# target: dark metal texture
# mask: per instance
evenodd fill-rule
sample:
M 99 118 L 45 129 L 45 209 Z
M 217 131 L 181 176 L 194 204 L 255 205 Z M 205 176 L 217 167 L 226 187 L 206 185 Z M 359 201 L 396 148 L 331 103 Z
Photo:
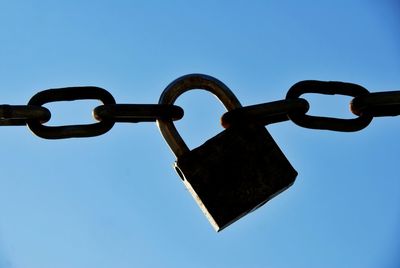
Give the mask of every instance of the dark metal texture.
M 258 208 L 293 184 L 295 180 L 297 173 L 264 126 L 255 124 L 248 124 L 239 126 L 235 125 L 223 131 L 200 146 L 178 157 L 175 167 L 182 180 L 216 231 L 220 231 L 247 214 Z
M 28 105 L 0 105 L 0 126 L 25 126 L 28 121 L 33 120 L 38 121 L 42 123 L 49 121 L 51 116 L 50 112 L 47 108 Z
M 177 157 L 175 168 L 186 186 L 214 228 L 219 231 L 240 218 L 259 207 L 292 184 L 297 174 L 264 126 L 260 124 L 245 124 L 238 126 L 232 126 L 193 150 L 189 149 L 177 131 L 171 120 L 158 120 L 159 128 L 167 143 Z M 231 90 L 219 80 L 209 76 L 198 74 L 191 74 L 177 79 L 168 86 L 161 95 L 159 104 L 165 104 L 172 105 L 181 94 L 193 89 L 204 89 L 215 95 L 224 105 L 228 110 L 241 109 L 241 104 Z
M 166 105 L 172 105 L 180 95 L 190 90 L 198 89 L 202 89 L 210 92 L 217 97 L 227 110 L 231 110 L 242 107 L 239 101 L 230 89 L 223 83 L 214 77 L 202 74 L 189 74 L 176 79 L 167 86 L 162 93 L 159 100 L 159 104 Z M 190 150 L 185 143 L 171 120 L 158 119 L 157 123 L 160 131 L 169 146 L 177 157 Z
M 386 116 L 395 116 L 400 115 L 400 91 L 390 91 L 386 92 L 382 92 L 370 93 L 369 94 L 356 97 L 352 100 L 350 108 L 353 113 L 360 116 L 365 114 L 371 116 L 377 117 Z
M 313 116 L 297 113 L 289 113 L 288 115 L 291 120 L 298 125 L 306 128 L 330 130 L 336 131 L 349 132 L 358 131 L 368 126 L 372 120 L 372 116 L 366 114 L 362 114 L 358 117 L 353 119 L 345 119 Z M 332 81 L 327 82 L 323 81 L 307 80 L 296 83 L 290 88 L 286 96 L 286 99 L 298 99 L 302 94 L 309 93 L 315 93 L 332 95 L 337 94 L 355 97 L 357 97 L 369 94 L 369 91 L 361 86 L 355 84 Z
M 309 103 L 303 99 L 299 98 L 297 99 L 289 99 L 260 104 L 242 107 L 225 113 L 221 118 L 221 123 L 224 128 L 228 128 L 233 124 L 240 124 L 252 122 L 259 124 L 266 125 L 275 123 L 282 122 L 289 120 L 288 113 L 297 113 L 304 114 L 308 111 L 309 107 Z
M 88 137 L 97 136 L 105 133 L 111 129 L 115 122 L 128 122 L 132 123 L 157 121 L 160 125 L 166 125 L 162 130 L 167 136 L 176 133 L 176 129 L 172 126 L 172 121 L 181 119 L 184 113 L 183 109 L 172 104 L 179 94 L 171 94 L 167 96 L 163 93 L 160 99 L 166 100 L 164 104 L 116 104 L 112 94 L 101 88 L 89 86 L 51 89 L 40 92 L 31 98 L 28 105 L 0 105 L 0 126 L 18 126 L 27 125 L 37 136 L 48 139 L 59 139 L 77 137 Z M 349 132 L 361 130 L 370 124 L 373 117 L 394 116 L 400 115 L 400 91 L 377 92 L 371 93 L 363 87 L 356 84 L 337 82 L 330 82 L 310 80 L 305 80 L 297 83 L 291 87 L 287 94 L 286 99 L 272 102 L 242 107 L 237 99 L 233 102 L 225 99 L 229 111 L 221 117 L 221 123 L 226 129 L 235 124 L 252 123 L 266 125 L 291 120 L 300 126 L 307 128 Z M 51 114 L 49 110 L 41 105 L 51 102 L 80 100 L 93 99 L 99 100 L 104 103 L 93 110 L 93 116 L 100 122 L 86 125 L 52 126 L 42 125 L 51 119 Z M 300 98 L 301 94 L 314 93 L 334 95 L 339 94 L 354 97 L 350 104 L 350 110 L 359 117 L 352 119 L 346 119 L 323 117 L 307 115 L 310 106 L 307 100 Z M 172 82 L 167 88 L 174 86 L 177 90 L 200 88 L 212 91 L 214 86 L 223 88 L 227 87 L 222 82 L 210 76 L 199 74 L 193 74 L 184 76 Z M 178 147 L 184 143 L 178 141 L 172 148 Z
M 91 99 L 99 100 L 104 104 L 115 104 L 115 101 L 112 95 L 104 89 L 97 87 L 86 86 L 88 87 L 75 87 L 51 89 L 40 92 L 33 96 L 29 101 L 28 105 L 42 106 L 43 105 L 50 102 L 67 101 Z M 75 125 L 51 127 L 43 125 L 38 121 L 29 121 L 28 126 L 34 134 L 42 138 L 49 139 L 60 139 L 76 137 L 91 137 L 101 135 L 110 130 L 113 126 L 115 122 L 106 120 L 97 123 L 82 125 Z
M 171 120 L 178 120 L 182 118 L 184 114 L 184 112 L 182 108 L 178 106 L 172 105 L 146 104 L 112 104 L 108 105 L 102 105 L 95 108 L 93 112 L 95 119 L 99 121 L 108 120 L 116 122 L 127 122 L 131 123 L 146 122 L 153 122 L 158 119 Z

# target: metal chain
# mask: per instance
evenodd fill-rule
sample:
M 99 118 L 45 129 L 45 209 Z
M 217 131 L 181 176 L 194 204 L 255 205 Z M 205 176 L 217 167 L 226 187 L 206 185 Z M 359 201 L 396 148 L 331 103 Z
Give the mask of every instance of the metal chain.
M 26 106 L 18 105 L 0 105 L 0 126 L 21 125 L 27 125 L 34 134 L 45 139 L 59 139 L 83 137 L 92 137 L 101 135 L 107 132 L 113 127 L 116 122 L 129 122 L 133 123 L 144 122 L 154 122 L 158 119 L 168 119 L 177 120 L 183 118 L 183 109 L 177 106 L 173 105 L 141 104 L 116 104 L 114 97 L 106 90 L 98 87 L 88 86 L 83 87 L 73 87 L 50 89 L 39 92 L 31 98 Z M 67 101 L 73 101 L 76 100 L 99 100 L 104 104 L 93 109 L 93 117 L 99 122 L 91 124 L 81 125 L 50 126 L 42 125 L 50 120 L 51 114 L 49 110 L 41 105 L 52 102 Z
M 306 80 L 297 83 L 290 88 L 284 100 L 243 107 L 226 113 L 221 118 L 221 124 L 226 128 L 233 124 L 254 123 L 266 125 L 290 120 L 302 127 L 314 129 L 328 130 L 346 132 L 358 131 L 363 129 L 368 126 L 374 117 L 391 116 L 395 116 L 400 115 L 400 91 L 394 91 L 371 93 L 363 87 L 356 84 L 332 81 L 324 81 Z M 307 93 L 313 93 L 334 95 L 335 94 L 350 96 L 354 97 L 350 104 L 350 111 L 359 117 L 352 119 L 347 119 L 323 117 L 313 116 L 307 115 L 310 105 L 305 99 L 300 98 L 301 95 Z
M 50 89 L 38 93 L 31 98 L 27 105 L 0 105 L 0 126 L 18 126 L 27 125 L 33 133 L 42 138 L 49 139 L 60 139 L 78 137 L 92 137 L 104 134 L 110 130 L 116 122 L 127 122 L 131 123 L 148 122 L 154 122 L 158 119 L 177 120 L 182 119 L 184 112 L 182 108 L 174 105 L 144 104 L 116 104 L 114 97 L 107 90 L 97 87 L 88 86 L 84 87 L 73 87 Z M 379 92 L 371 93 L 361 85 L 340 82 L 307 80 L 296 83 L 290 88 L 285 99 L 276 101 L 238 108 L 224 114 L 221 118 L 221 123 L 226 129 L 234 124 L 242 124 L 253 123 L 266 125 L 290 120 L 302 127 L 347 132 L 358 131 L 368 126 L 374 117 L 395 116 L 400 115 L 400 91 Z M 43 125 L 51 119 L 51 112 L 42 105 L 47 103 L 62 101 L 72 101 L 74 100 L 98 100 L 104 103 L 93 110 L 93 116 L 98 122 L 91 124 L 81 125 L 49 126 Z M 306 93 L 313 93 L 334 95 L 339 94 L 353 97 L 349 109 L 358 117 L 351 119 L 345 119 L 313 116 L 307 115 L 310 105 L 308 101 L 299 97 Z
M 0 126 L 25 126 L 28 121 L 32 120 L 36 120 L 42 123 L 49 121 L 51 115 L 49 110 L 43 107 L 34 106 L 30 105 L 0 105 Z
M 33 96 L 28 103 L 28 105 L 33 105 L 41 107 L 44 104 L 52 102 L 91 99 L 95 99 L 99 100 L 104 104 L 115 104 L 115 101 L 112 95 L 107 91 L 98 87 L 72 87 L 66 88 L 51 89 L 40 92 Z M 103 134 L 109 131 L 115 123 L 112 121 L 106 120 L 91 124 L 83 125 L 57 126 L 46 126 L 35 120 L 28 120 L 27 124 L 33 133 L 42 138 L 49 139 L 57 139 L 77 137 L 91 137 Z

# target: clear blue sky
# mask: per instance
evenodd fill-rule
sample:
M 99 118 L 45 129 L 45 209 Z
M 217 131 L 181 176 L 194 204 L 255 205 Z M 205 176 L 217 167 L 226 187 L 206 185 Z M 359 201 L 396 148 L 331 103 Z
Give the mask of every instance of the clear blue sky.
M 5 127 L 0 129 L 2 145 L 0 187 L 0 268 L 107 268 L 111 267 L 278 268 L 303 267 L 400 268 L 400 231 L 399 118 L 376 118 L 367 129 L 356 133 L 342 133 L 304 129 L 290 122 L 272 125 L 268 129 L 299 174 L 293 186 L 261 208 L 220 233 L 215 233 L 172 168 L 175 158 L 167 146 L 154 123 L 116 125 L 107 135 L 89 139 L 44 140 L 34 136 L 26 127 Z M 2 0 L 0 4 L 0 103 L 25 104 L 38 91 L 58 87 L 92 85 L 107 88 L 119 103 L 156 103 L 163 89 L 173 80 L 187 73 L 205 73 L 216 77 L 230 87 L 244 105 L 283 99 L 290 85 L 306 79 L 347 81 L 360 84 L 372 91 L 400 90 L 400 3 L 396 0 L 351 0 L 193 1 L 42 1 Z M 225 110 L 209 93 L 191 90 L 176 102 L 185 109 L 185 118 L 176 125 L 190 147 L 195 147 L 220 131 L 219 118 Z M 47 104 L 53 115 L 50 125 L 92 122 L 91 110 L 100 103 L 96 101 Z M 349 98 L 306 95 L 312 106 L 310 113 L 351 118 L 348 106 Z

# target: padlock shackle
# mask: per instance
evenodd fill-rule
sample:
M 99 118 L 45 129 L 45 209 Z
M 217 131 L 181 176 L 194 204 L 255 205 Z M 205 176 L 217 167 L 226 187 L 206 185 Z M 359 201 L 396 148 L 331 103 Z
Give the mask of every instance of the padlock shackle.
M 168 85 L 162 93 L 159 100 L 159 104 L 163 104 L 172 105 L 180 95 L 187 91 L 195 89 L 202 89 L 210 92 L 219 99 L 228 111 L 242 107 L 239 101 L 230 89 L 223 83 L 214 77 L 202 74 L 188 74 L 177 79 Z M 158 119 L 157 124 L 161 133 L 176 157 L 179 157 L 190 150 L 178 132 L 172 120 L 162 119 Z

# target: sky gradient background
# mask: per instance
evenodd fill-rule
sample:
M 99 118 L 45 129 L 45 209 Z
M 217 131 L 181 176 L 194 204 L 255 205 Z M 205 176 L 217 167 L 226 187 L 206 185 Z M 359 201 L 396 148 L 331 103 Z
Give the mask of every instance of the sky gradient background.
M 10 268 L 207 267 L 267 267 L 276 268 L 305 267 L 400 268 L 400 231 L 399 118 L 376 118 L 366 130 L 354 133 L 343 133 L 305 129 L 288 122 L 266 127 L 299 174 L 294 185 L 264 206 L 220 233 L 215 233 L 172 168 L 175 158 L 167 146 L 154 123 L 119 124 L 103 136 L 88 139 L 44 140 L 34 136 L 26 127 L 5 127 L 0 129 L 2 145 L 0 187 L 0 268 Z M 176 78 L 189 73 L 203 73 L 214 76 L 231 88 L 244 106 L 282 99 L 293 84 L 301 80 L 333 80 L 357 83 L 372 91 L 400 90 L 400 3 L 396 0 L 277 1 L 121 1 L 42 1 L 1 0 L 0 5 L 0 75 L 1 103 L 25 105 L 35 93 L 50 88 L 89 85 L 103 87 L 112 93 L 118 103 L 157 103 L 162 90 Z M 185 108 L 185 118 L 176 124 L 190 148 L 194 148 L 222 130 L 218 120 L 225 110 L 213 96 L 203 91 L 192 91 L 179 98 L 177 104 Z M 53 114 L 49 125 L 72 124 L 93 122 L 90 111 L 100 103 L 95 100 L 48 104 Z M 349 97 L 307 95 L 312 114 L 352 118 L 348 108 Z

